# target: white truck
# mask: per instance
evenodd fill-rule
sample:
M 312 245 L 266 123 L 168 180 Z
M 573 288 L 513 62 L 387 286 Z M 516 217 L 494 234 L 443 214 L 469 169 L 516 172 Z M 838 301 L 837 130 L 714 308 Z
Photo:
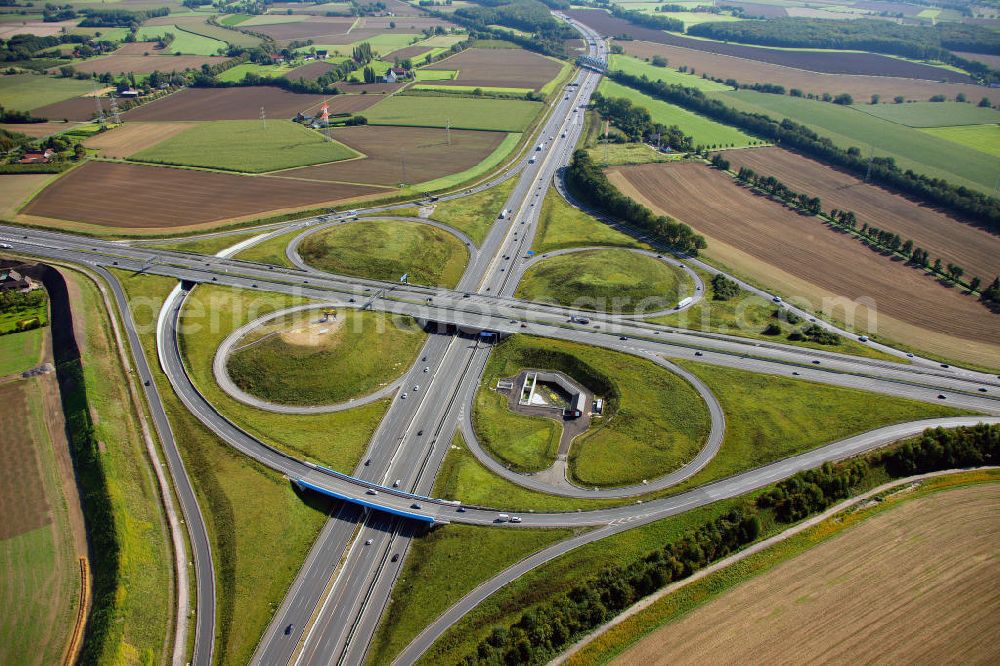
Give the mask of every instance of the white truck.
M 675 309 L 679 310 L 689 305 L 693 302 L 693 297 L 686 297 L 680 301 L 677 305 Z
M 504 513 L 500 513 L 497 518 L 495 522 L 502 523 L 506 522 L 510 519 L 509 515 Z
M 499 219 L 506 219 L 509 214 L 510 214 L 510 210 L 508 209 L 503 209 L 499 215 Z

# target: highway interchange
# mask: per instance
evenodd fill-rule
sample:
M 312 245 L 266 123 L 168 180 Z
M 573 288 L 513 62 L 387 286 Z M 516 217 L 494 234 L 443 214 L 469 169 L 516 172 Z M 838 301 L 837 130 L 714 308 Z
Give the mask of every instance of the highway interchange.
M 129 312 L 127 298 L 110 267 L 168 276 L 182 281 L 166 301 L 156 324 L 159 364 L 185 407 L 230 446 L 312 489 L 349 501 L 338 502 L 259 645 L 252 661 L 263 664 L 360 664 L 405 561 L 409 543 L 431 523 L 459 522 L 508 528 L 590 526 L 598 528 L 542 551 L 477 588 L 429 626 L 396 660 L 411 664 L 445 629 L 506 581 L 584 543 L 763 486 L 819 464 L 864 452 L 932 426 L 1000 421 L 1000 381 L 997 376 L 942 365 L 878 345 L 901 362 L 883 361 L 656 325 L 628 316 L 594 313 L 516 300 L 512 296 L 527 265 L 544 195 L 569 160 L 582 130 L 582 113 L 601 76 L 584 68 L 553 106 L 535 142 L 501 177 L 447 198 L 466 196 L 512 178 L 518 179 L 504 208 L 512 213 L 494 224 L 478 250 L 468 241 L 471 261 L 454 290 L 325 274 L 301 264 L 295 249 L 301 237 L 331 225 L 346 223 L 345 216 L 328 216 L 280 225 L 211 258 L 34 229 L 0 226 L 0 237 L 25 254 L 94 267 L 111 286 L 187 522 L 197 585 L 194 664 L 211 663 L 214 646 L 215 591 L 211 549 L 208 536 Z M 479 449 L 471 423 L 471 405 L 491 349 L 499 334 L 523 333 L 575 341 L 637 355 L 678 371 L 666 358 L 690 358 L 725 367 L 786 376 L 965 408 L 994 416 L 939 419 L 882 428 L 674 496 L 591 511 L 525 514 L 521 524 L 496 523 L 499 508 L 461 507 L 428 497 L 456 427 L 463 432 L 471 449 L 496 473 L 530 489 L 582 498 L 634 496 L 674 485 L 707 464 L 719 449 L 726 424 L 712 393 L 703 394 L 713 421 L 712 434 L 697 457 L 680 470 L 646 485 L 600 491 L 553 485 L 508 470 Z M 408 316 L 448 327 L 428 336 L 417 363 L 384 394 L 418 384 L 423 387 L 407 400 L 394 399 L 355 472 L 344 475 L 295 458 L 253 438 L 213 408 L 188 377 L 178 344 L 177 325 L 188 292 L 203 283 L 293 294 L 340 307 L 361 307 Z M 287 248 L 296 270 L 230 259 L 238 250 L 299 228 L 303 231 Z M 604 59 L 604 43 L 590 28 L 573 23 L 587 38 L 592 56 Z M 363 210 L 392 217 L 393 206 Z M 690 257 L 682 265 L 716 271 Z M 587 325 L 569 320 L 586 315 Z M 814 314 L 789 308 L 810 319 Z M 749 291 L 772 296 L 741 283 Z M 455 326 L 471 334 L 455 335 Z

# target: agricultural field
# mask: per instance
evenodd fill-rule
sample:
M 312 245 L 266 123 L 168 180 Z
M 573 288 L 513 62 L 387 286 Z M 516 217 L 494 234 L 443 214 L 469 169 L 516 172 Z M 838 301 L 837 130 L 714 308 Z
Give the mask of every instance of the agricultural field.
M 668 153 L 660 152 L 656 148 L 645 143 L 617 143 L 603 142 L 598 145 L 594 145 L 586 149 L 590 157 L 595 163 L 605 166 L 616 166 L 653 163 L 662 163 L 684 159 L 684 154 L 672 152 Z
M 521 100 L 410 96 L 395 95 L 381 101 L 366 111 L 365 115 L 370 124 L 424 127 L 445 127 L 450 123 L 451 128 L 511 132 L 523 132 L 542 109 L 541 103 Z
M 185 230 L 216 221 L 255 215 L 273 211 L 286 211 L 383 193 L 382 189 L 359 185 L 324 183 L 269 177 L 256 177 L 134 164 L 89 162 L 66 174 L 35 197 L 21 212 L 28 219 L 47 218 L 82 223 L 68 227 L 80 229 L 153 230 Z
M 469 87 L 496 88 L 514 88 L 540 90 L 547 83 L 559 75 L 562 68 L 561 62 L 521 49 L 512 49 L 498 50 L 471 48 L 424 68 L 428 70 L 448 70 L 459 71 L 453 84 Z
M 17 212 L 22 203 L 36 194 L 52 181 L 59 177 L 59 174 L 9 174 L 0 179 L 0 217 L 11 220 Z
M 63 661 L 75 623 L 81 583 L 78 556 L 86 554 L 83 526 L 70 464 L 58 391 L 54 375 L 0 384 L 0 400 L 5 407 L 0 412 L 0 457 L 2 473 L 0 509 L 5 517 L 0 528 L 0 599 L 6 608 L 18 611 L 4 613 L 0 623 L 0 658 L 4 663 L 47 664 Z
M 463 243 L 455 236 L 434 226 L 413 222 L 365 219 L 360 221 L 335 226 L 307 237 L 299 246 L 299 254 L 310 265 L 328 272 L 396 282 L 404 273 L 409 275 L 409 283 L 455 287 L 470 256 Z
M 42 348 L 46 333 L 44 329 L 38 328 L 22 332 L 0 335 L 0 377 L 5 377 L 23 372 L 40 364 Z
M 43 138 L 55 134 L 63 132 L 76 126 L 76 124 L 59 121 L 52 121 L 48 122 L 24 124 L 14 123 L 0 123 L 0 128 L 7 131 L 22 134 L 34 138 Z
M 563 198 L 553 187 L 548 189 L 543 202 L 534 244 L 532 249 L 539 255 L 550 251 L 575 247 L 598 246 L 635 247 L 649 249 L 645 245 L 637 241 L 630 236 L 570 205 Z
M 695 145 L 701 145 L 720 148 L 743 147 L 756 144 L 758 140 L 734 128 L 695 114 L 675 105 L 655 99 L 640 92 L 604 78 L 597 89 L 606 97 L 630 99 L 635 105 L 648 109 L 654 122 L 658 122 L 668 126 L 677 125 L 684 133 L 693 137 Z
M 32 110 L 33 115 L 50 119 L 52 121 L 62 121 L 65 128 L 69 129 L 69 122 L 90 122 L 97 113 L 96 109 L 98 101 L 106 114 L 110 109 L 109 99 L 103 98 L 98 99 L 88 96 L 79 96 L 67 99 Z
M 265 34 L 278 41 L 304 40 L 311 39 L 317 44 L 348 43 L 356 40 L 347 34 L 357 20 L 353 17 L 317 17 L 270 15 L 260 15 L 238 23 L 239 27 Z
M 788 90 L 795 88 L 806 94 L 821 95 L 826 92 L 835 95 L 844 92 L 851 94 L 856 103 L 868 103 L 874 94 L 880 95 L 883 102 L 892 101 L 897 95 L 909 100 L 926 100 L 940 93 L 953 100 L 961 92 L 976 104 L 984 96 L 989 97 L 994 104 L 1000 104 L 1000 91 L 968 83 L 948 83 L 895 76 L 820 73 L 799 68 L 794 63 L 788 66 L 683 47 L 644 41 L 621 42 L 628 55 L 643 59 L 658 55 L 667 59 L 672 68 L 686 66 L 694 71 L 697 78 L 703 74 L 723 80 L 732 78 L 742 84 L 769 83 L 783 86 Z
M 368 126 L 334 128 L 327 133 L 335 140 L 365 155 L 365 159 L 296 169 L 280 174 L 287 177 L 322 182 L 357 182 L 396 187 L 402 183 L 423 183 L 475 168 L 482 163 L 491 161 L 499 154 L 506 156 L 512 148 L 509 139 L 521 135 L 465 130 L 410 127 Z
M 123 124 L 108 131 L 96 134 L 87 139 L 83 142 L 86 147 L 97 151 L 101 157 L 122 159 L 151 147 L 167 139 L 192 128 L 191 123 L 178 123 L 160 122 L 154 123 L 137 122 Z
M 168 33 L 174 34 L 174 39 L 165 50 L 168 54 L 201 55 L 210 56 L 219 53 L 220 49 L 226 50 L 227 42 L 187 31 L 176 25 L 143 26 L 137 31 L 137 39 L 141 41 L 155 41 Z
M 287 75 L 291 79 L 297 79 L 300 75 L 304 78 L 311 78 L 304 73 L 296 75 L 292 75 L 292 71 L 297 71 L 291 66 L 279 64 L 275 65 L 263 65 L 255 63 L 243 63 L 228 69 L 216 76 L 217 80 L 223 82 L 239 82 L 243 80 L 247 74 L 273 78 Z M 325 65 L 325 63 L 313 63 L 317 65 Z M 310 77 L 316 78 L 318 75 Z
M 807 661 L 818 658 L 849 662 L 859 659 L 899 663 L 920 659 L 935 661 L 954 659 L 967 663 L 994 660 L 998 652 L 990 638 L 1000 606 L 988 590 L 997 570 L 992 558 L 998 533 L 993 510 L 1000 499 L 1000 484 L 992 483 L 948 490 L 913 499 L 876 514 L 771 569 L 754 576 L 648 635 L 612 663 L 619 664 L 669 664 L 681 658 L 708 664 L 719 659 Z
M 892 122 L 910 127 L 921 128 L 992 124 L 1000 123 L 1000 110 L 980 107 L 973 103 L 945 102 L 918 102 L 903 104 L 884 104 L 857 106 L 851 106 L 852 109 Z
M 737 185 L 730 176 L 697 163 L 612 168 L 609 177 L 622 191 L 655 210 L 684 221 L 706 236 L 708 247 L 703 254 L 721 267 L 775 291 L 786 299 L 844 322 L 852 329 L 898 341 L 941 356 L 986 365 L 994 364 L 1000 353 L 1000 335 L 992 313 L 975 300 L 921 272 L 880 256 L 849 236 L 834 231 L 816 218 L 806 217 Z
M 947 263 L 954 262 L 964 267 L 970 275 L 978 275 L 987 281 L 1000 272 L 1000 237 L 948 214 L 914 202 L 902 196 L 866 183 L 854 176 L 795 153 L 775 147 L 733 152 L 727 154 L 734 172 L 744 165 L 761 174 L 772 175 L 794 190 L 820 197 L 825 211 L 835 208 L 856 212 L 859 226 L 864 223 L 900 234 Z
M 15 110 L 30 111 L 88 93 L 93 89 L 90 81 L 82 81 L 71 78 L 60 78 L 38 74 L 0 75 L 0 99 L 4 108 Z
M 694 293 L 690 280 L 678 269 L 652 257 L 636 253 L 626 249 L 595 249 L 559 255 L 541 260 L 526 271 L 517 290 L 517 296 L 530 301 L 553 303 L 581 309 L 617 313 L 654 312 L 674 307 L 681 299 Z
M 865 152 L 872 148 L 877 156 L 892 156 L 901 168 L 945 179 L 952 183 L 985 192 L 993 191 L 998 173 L 998 166 L 995 159 L 980 151 L 964 148 L 954 143 L 912 128 L 856 111 L 849 107 L 812 100 L 747 91 L 709 94 L 742 111 L 764 113 L 777 120 L 787 118 L 810 127 L 820 135 L 829 137 L 840 148 L 859 147 Z
M 360 154 L 335 141 L 329 140 L 319 132 L 287 120 L 276 120 L 263 124 L 258 120 L 234 120 L 198 123 L 146 149 L 130 155 L 131 160 L 171 165 L 191 166 L 239 172 L 258 173 L 357 158 Z
M 155 55 L 151 54 L 123 55 L 113 54 L 79 62 L 73 63 L 75 71 L 91 74 L 100 74 L 109 73 L 115 75 L 126 74 L 130 72 L 137 74 L 150 73 L 157 70 L 162 72 L 183 71 L 187 69 L 200 69 L 203 64 L 214 65 L 224 62 L 229 58 L 213 55 Z
M 729 86 L 710 80 L 702 78 L 694 74 L 680 72 L 670 67 L 659 67 L 634 57 L 623 55 L 610 55 L 609 60 L 609 69 L 623 71 L 628 74 L 639 77 L 645 76 L 654 81 L 659 80 L 671 85 L 680 85 L 698 89 L 706 92 L 732 90 Z
M 974 125 L 951 127 L 926 128 L 921 131 L 934 136 L 970 148 L 977 150 L 996 157 L 1000 157 L 1000 126 L 993 124 L 988 125 Z
M 260 119 L 260 108 L 264 108 L 267 118 L 290 119 L 300 112 L 316 111 L 326 97 L 316 95 L 291 93 L 275 87 L 261 86 L 257 87 L 212 88 L 188 88 L 126 112 L 123 117 L 128 121 L 187 121 Z M 375 102 L 352 96 L 336 96 L 330 99 L 330 113 L 352 112 Z
M 630 35 L 633 39 L 671 45 L 787 66 L 821 73 L 890 76 L 960 83 L 970 83 L 972 79 L 968 75 L 946 69 L 876 54 L 844 51 L 828 52 L 813 50 L 781 49 L 752 46 L 686 37 L 636 25 L 615 17 L 601 10 L 568 10 L 567 15 L 597 30 L 604 35 Z
M 493 391 L 498 379 L 515 376 L 523 368 L 538 368 L 563 371 L 606 399 L 604 418 L 574 440 L 570 453 L 569 472 L 583 486 L 617 486 L 655 478 L 681 466 L 699 450 L 709 430 L 708 410 L 694 388 L 678 376 L 648 361 L 630 355 L 563 341 L 514 336 L 500 343 L 489 358 L 477 396 L 473 415 L 476 432 L 485 447 L 501 459 L 521 469 L 542 468 L 552 464 L 561 428 L 556 420 L 518 416 L 507 410 L 506 397 Z M 530 422 L 538 424 L 536 429 L 551 430 L 551 434 L 534 437 L 535 449 L 527 447 L 533 438 L 522 438 L 522 428 Z
M 202 15 L 184 16 L 173 14 L 169 16 L 153 19 L 146 22 L 146 26 L 158 24 L 173 24 L 188 32 L 208 38 L 241 47 L 252 48 L 260 45 L 262 40 L 257 37 L 235 30 L 228 29 L 209 24 L 206 17 Z
M 394 320 L 386 314 L 351 310 L 339 311 L 333 318 L 321 323 L 319 309 L 288 315 L 248 334 L 229 358 L 227 369 L 234 383 L 249 394 L 267 401 L 287 405 L 318 405 L 338 403 L 369 394 L 387 385 L 403 374 L 413 362 L 426 336 L 411 319 Z

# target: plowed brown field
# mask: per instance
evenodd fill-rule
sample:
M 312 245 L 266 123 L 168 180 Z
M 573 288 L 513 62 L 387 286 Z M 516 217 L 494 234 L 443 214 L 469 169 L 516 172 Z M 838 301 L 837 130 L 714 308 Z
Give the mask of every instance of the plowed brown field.
M 480 49 L 472 48 L 434 64 L 426 69 L 445 70 L 459 70 L 458 79 L 451 81 L 435 81 L 434 85 L 446 86 L 451 85 L 493 87 L 530 88 L 539 89 L 560 73 L 561 65 L 542 56 L 521 49 Z
M 366 159 L 293 169 L 281 172 L 281 176 L 327 181 L 359 182 L 395 186 L 403 182 L 416 183 L 463 171 L 477 164 L 497 148 L 506 135 L 501 132 L 451 130 L 449 146 L 447 130 L 426 128 L 358 126 L 331 130 L 331 137 L 366 155 Z
M 338 43 L 348 43 L 325 41 L 328 37 L 346 34 L 356 20 L 352 17 L 309 17 L 301 22 L 265 24 L 247 26 L 247 30 L 265 34 L 276 40 L 286 40 L 313 39 L 317 44 Z
M 95 225 L 138 229 L 183 227 L 279 210 L 302 208 L 386 191 L 371 187 L 264 177 L 251 177 L 190 170 L 104 162 L 89 162 L 67 174 L 44 190 L 21 212 L 26 215 L 80 222 Z
M 94 97 L 75 97 L 58 102 L 32 110 L 33 115 L 46 118 L 52 121 L 68 120 L 73 121 L 89 121 L 96 113 L 96 103 Z M 105 113 L 110 112 L 109 99 L 102 98 L 101 103 Z
M 943 94 L 950 100 L 963 93 L 971 100 L 977 101 L 984 96 L 989 97 L 994 104 L 1000 104 L 1000 89 L 992 89 L 972 84 L 948 83 L 909 78 L 824 73 L 677 46 L 643 41 L 621 42 L 627 54 L 644 59 L 657 55 L 667 58 L 671 67 L 678 68 L 686 65 L 699 75 L 703 73 L 714 78 L 733 79 L 741 83 L 772 83 L 814 94 L 830 93 L 834 95 L 844 92 L 851 94 L 857 103 L 868 103 L 873 94 L 879 94 L 886 103 L 897 96 L 925 102 L 935 95 Z
M 872 251 L 853 238 L 831 229 L 816 218 L 804 216 L 738 185 L 731 177 L 701 164 L 653 165 L 613 168 L 608 175 L 629 196 L 689 224 L 708 238 L 709 246 L 705 254 L 717 262 L 810 309 L 823 311 L 864 331 L 872 332 L 941 355 L 994 367 L 1000 357 L 1000 320 L 972 297 L 965 296 L 925 274 Z
M 734 171 L 744 165 L 761 174 L 774 176 L 796 191 L 809 193 L 821 198 L 824 210 L 835 208 L 855 211 L 860 222 L 898 233 L 904 239 L 909 238 L 936 257 L 940 256 L 945 263 L 954 262 L 964 267 L 968 275 L 978 275 L 987 282 L 1000 273 L 1000 236 L 962 222 L 953 217 L 864 182 L 846 173 L 826 166 L 808 158 L 776 147 L 731 151 L 726 154 Z
M 297 94 L 272 87 L 254 87 L 212 88 L 188 88 L 125 113 L 125 119 L 129 121 L 189 121 L 254 119 L 259 118 L 262 106 L 269 118 L 292 118 L 299 112 L 315 110 L 326 97 L 319 95 Z M 370 99 L 365 96 L 335 96 L 329 98 L 331 113 L 352 112 L 367 108 L 382 98 L 375 96 Z
M 137 73 L 150 73 L 157 70 L 168 73 L 174 71 L 180 72 L 186 69 L 199 69 L 204 64 L 214 65 L 224 62 L 229 58 L 218 56 L 183 55 L 176 56 L 160 55 L 120 55 L 116 54 L 88 61 L 73 64 L 76 71 L 86 73 L 110 73 L 115 75 L 132 72 Z
M 678 620 L 659 629 L 619 656 L 614 664 L 767 664 L 771 663 L 898 664 L 986 664 L 1000 661 L 1000 647 L 994 637 L 1000 632 L 1000 591 L 995 582 L 1000 573 L 998 556 L 1000 483 L 952 490 L 915 499 L 876 516 L 737 587 Z
M 818 72 L 908 77 L 935 81 L 970 82 L 970 76 L 940 68 L 869 53 L 808 51 L 764 48 L 683 37 L 636 25 L 615 17 L 604 10 L 568 10 L 566 14 L 607 36 L 627 34 L 632 38 L 755 60 Z

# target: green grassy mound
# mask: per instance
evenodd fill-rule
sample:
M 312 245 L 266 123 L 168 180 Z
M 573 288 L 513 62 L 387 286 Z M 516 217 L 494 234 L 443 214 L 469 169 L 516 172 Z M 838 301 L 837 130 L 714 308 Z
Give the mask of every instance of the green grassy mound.
M 585 251 L 551 257 L 540 262 L 526 271 L 516 295 L 532 301 L 550 302 L 596 311 L 635 312 L 639 311 L 652 312 L 672 307 L 682 298 L 681 293 L 693 293 L 689 280 L 681 271 L 654 258 L 625 250 L 608 249 Z
M 228 370 L 234 383 L 248 393 L 262 399 L 281 404 L 298 405 L 331 404 L 370 393 L 394 380 L 412 364 L 425 338 L 412 320 L 392 321 L 385 314 L 359 311 L 340 311 L 336 320 L 318 324 L 319 310 L 313 310 L 282 317 L 249 334 L 228 360 Z
M 299 246 L 300 256 L 312 266 L 329 272 L 392 281 L 398 280 L 404 273 L 409 275 L 409 283 L 453 287 L 458 283 L 468 259 L 468 252 L 461 241 L 446 231 L 422 223 L 382 220 L 364 220 L 337 226 L 307 237 Z
M 191 166 L 241 172 L 258 173 L 341 160 L 357 157 L 358 153 L 338 142 L 326 139 L 323 135 L 291 121 L 269 120 L 265 126 L 259 120 L 231 120 L 197 123 L 190 128 L 147 149 L 130 156 L 132 160 L 170 165 Z
M 605 399 L 605 416 L 595 420 L 588 431 L 575 440 L 570 451 L 570 474 L 577 482 L 587 486 L 620 486 L 658 477 L 678 467 L 695 455 L 710 430 L 707 408 L 692 387 L 676 375 L 650 362 L 630 355 L 573 343 L 515 335 L 497 346 L 487 365 L 473 414 L 477 436 L 485 448 L 498 459 L 521 471 L 544 469 L 554 462 L 561 430 L 559 423 L 550 419 L 517 415 L 507 410 L 505 397 L 492 390 L 499 378 L 512 376 L 524 368 L 539 368 L 563 371 Z

